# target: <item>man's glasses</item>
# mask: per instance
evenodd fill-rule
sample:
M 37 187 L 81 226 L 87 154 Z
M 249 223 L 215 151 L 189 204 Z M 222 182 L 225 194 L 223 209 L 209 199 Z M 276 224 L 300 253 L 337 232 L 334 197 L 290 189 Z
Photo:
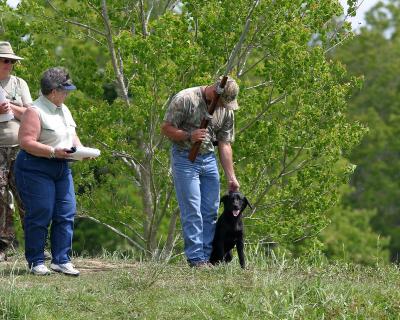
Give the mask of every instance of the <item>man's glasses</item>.
M 18 61 L 16 60 L 8 59 L 4 59 L 0 58 L 0 62 L 1 62 L 5 64 L 14 64 Z

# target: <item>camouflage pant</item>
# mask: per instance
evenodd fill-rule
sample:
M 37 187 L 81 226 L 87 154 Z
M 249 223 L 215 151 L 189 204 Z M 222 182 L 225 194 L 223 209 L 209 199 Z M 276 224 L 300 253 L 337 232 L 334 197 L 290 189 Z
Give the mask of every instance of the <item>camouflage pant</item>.
M 25 211 L 23 207 L 22 202 L 16 189 L 14 176 L 13 173 L 13 167 L 16 156 L 19 149 L 18 147 L 0 147 L 0 251 L 4 251 L 12 244 L 15 239 L 15 232 L 13 224 L 13 213 L 15 210 L 14 204 L 17 205 L 22 225 L 23 225 Z

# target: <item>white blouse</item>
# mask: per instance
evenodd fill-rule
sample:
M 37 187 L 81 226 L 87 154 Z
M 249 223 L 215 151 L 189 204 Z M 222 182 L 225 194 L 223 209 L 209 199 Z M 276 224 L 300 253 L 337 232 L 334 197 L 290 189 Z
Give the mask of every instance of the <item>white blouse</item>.
M 63 104 L 59 107 L 54 104 L 44 96 L 41 96 L 33 102 L 33 107 L 38 110 L 41 123 L 41 130 L 38 142 L 45 144 L 54 148 L 71 148 L 73 145 L 73 139 L 76 134 L 76 124 L 68 108 Z

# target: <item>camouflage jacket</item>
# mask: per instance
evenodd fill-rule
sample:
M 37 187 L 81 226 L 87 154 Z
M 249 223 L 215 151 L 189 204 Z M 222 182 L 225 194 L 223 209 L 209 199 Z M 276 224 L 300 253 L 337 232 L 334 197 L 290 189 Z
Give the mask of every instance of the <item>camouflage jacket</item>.
M 201 91 L 201 87 L 193 87 L 181 91 L 174 96 L 169 103 L 167 111 L 164 117 L 164 121 L 170 123 L 177 128 L 189 132 L 199 128 L 202 119 L 208 115 L 206 102 L 205 102 Z M 217 107 L 209 124 L 206 139 L 201 143 L 200 153 L 206 153 L 214 151 L 213 141 L 220 141 L 232 143 L 234 139 L 234 115 L 232 110 L 229 110 L 222 107 Z M 190 150 L 191 146 L 191 141 L 173 141 L 173 143 L 177 145 L 179 149 L 186 150 Z

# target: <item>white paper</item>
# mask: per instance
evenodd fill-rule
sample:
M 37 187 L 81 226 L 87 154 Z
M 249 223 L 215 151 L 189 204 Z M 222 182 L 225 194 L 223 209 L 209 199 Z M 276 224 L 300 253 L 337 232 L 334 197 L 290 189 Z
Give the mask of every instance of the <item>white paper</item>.
M 3 88 L 0 87 L 0 104 L 7 101 L 5 93 Z
M 86 158 L 95 158 L 99 156 L 100 154 L 100 150 L 98 149 L 80 146 L 77 146 L 75 152 L 71 153 L 69 158 L 75 160 L 82 160 Z
M 0 122 L 5 122 L 13 119 L 14 117 L 13 113 L 8 113 L 6 114 L 0 114 Z M 6 102 L 7 102 L 6 96 L 3 88 L 0 88 L 0 104 Z
M 10 120 L 14 119 L 14 115 L 10 113 L 6 113 L 8 114 L 0 114 L 0 122 L 6 122 Z

